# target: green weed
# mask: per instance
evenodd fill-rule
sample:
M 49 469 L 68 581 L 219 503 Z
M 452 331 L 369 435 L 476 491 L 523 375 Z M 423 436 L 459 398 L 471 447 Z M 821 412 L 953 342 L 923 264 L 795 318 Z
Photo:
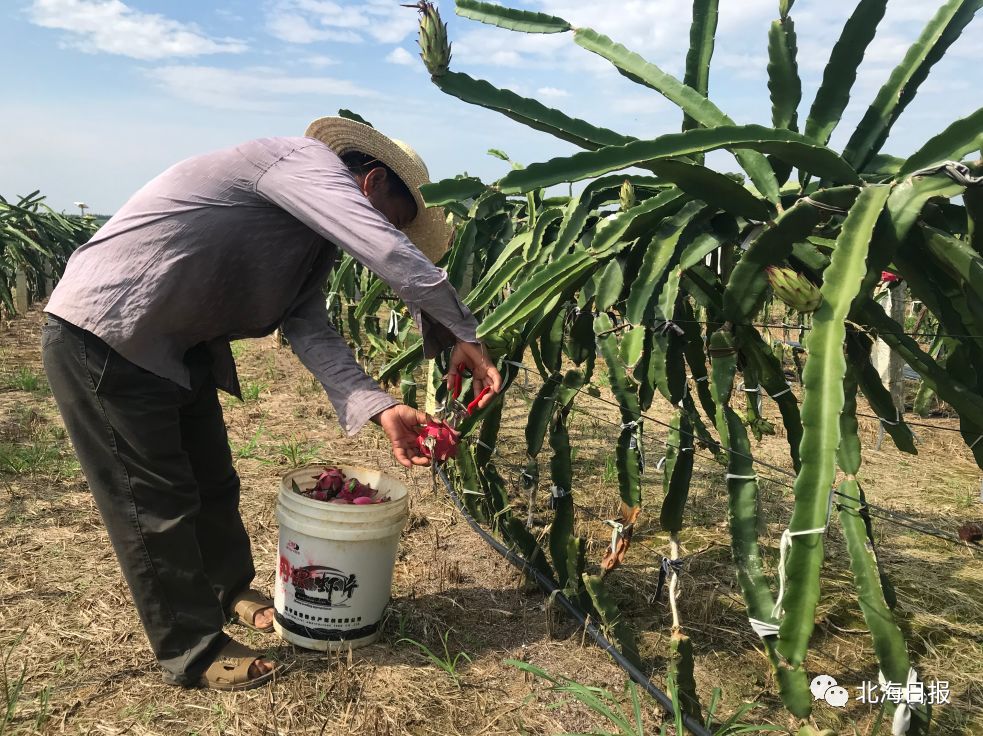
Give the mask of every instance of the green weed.
M 309 464 L 316 458 L 322 447 L 322 443 L 314 442 L 308 439 L 302 440 L 296 437 L 284 441 L 274 449 L 278 454 L 290 467 L 294 468 Z
M 40 392 L 48 390 L 47 383 L 43 374 L 28 367 L 22 366 L 7 378 L 5 387 L 12 389 L 30 392 Z
M 541 668 L 526 662 L 508 659 L 504 662 L 524 672 L 551 683 L 550 690 L 562 696 L 567 696 L 589 708 L 616 727 L 617 731 L 591 731 L 595 736 L 645 736 L 641 705 L 641 699 L 637 686 L 630 681 L 627 688 L 631 699 L 631 714 L 625 712 L 619 698 L 604 688 L 588 686 L 563 677 L 555 677 Z
M 48 442 L 41 441 L 26 443 L 0 443 L 0 472 L 15 475 L 32 475 L 51 474 L 62 475 L 65 468 L 65 462 L 58 447 Z
M 267 384 L 260 382 L 245 381 L 241 386 L 242 402 L 250 402 L 258 400 L 260 394 L 268 388 Z
M 51 714 L 50 709 L 50 699 L 53 687 L 49 686 L 45 686 L 38 695 L 38 711 L 35 716 L 34 721 L 34 732 L 43 732 L 44 726 L 47 724 Z
M 232 446 L 235 457 L 242 459 L 256 459 L 256 452 L 259 447 L 261 437 L 265 434 L 262 421 L 253 436 L 244 444 Z
M 717 723 L 716 718 L 716 710 L 719 705 L 722 692 L 720 688 L 714 688 L 708 704 L 706 723 L 707 729 L 717 736 L 738 736 L 744 734 L 772 732 L 785 732 L 784 728 L 774 725 L 754 725 L 741 722 L 744 717 L 760 705 L 756 703 L 742 703 L 730 717 Z
M 277 369 L 275 355 L 270 354 L 266 362 L 266 366 L 264 372 L 265 376 L 271 383 L 282 377 L 282 373 Z
M 609 454 L 605 460 L 605 467 L 602 476 L 602 480 L 606 483 L 614 483 L 617 479 L 617 468 L 615 458 Z
M 0 714 L 0 735 L 6 733 L 9 726 L 12 722 L 20 701 L 26 677 L 26 664 L 22 665 L 19 674 L 11 671 L 10 659 L 14 650 L 23 640 L 27 632 L 21 632 L 9 646 L 4 649 L 0 655 L 0 689 L 4 698 L 3 710 Z
M 417 647 L 424 656 L 433 664 L 446 673 L 459 688 L 461 679 L 458 667 L 462 658 L 471 664 L 472 660 L 466 652 L 462 651 L 452 656 L 449 651 L 448 640 L 450 629 L 441 636 L 444 653 L 443 657 L 439 656 L 424 644 L 408 637 L 398 638 L 397 643 L 405 642 Z
M 569 697 L 587 707 L 616 727 L 616 731 L 591 731 L 591 736 L 645 736 L 642 714 L 642 693 L 634 682 L 628 681 L 626 688 L 631 704 L 631 711 L 627 713 L 622 704 L 623 699 L 603 688 L 585 685 L 565 677 L 552 675 L 541 668 L 526 662 L 508 659 L 504 662 L 550 683 L 549 689 L 556 694 Z M 775 725 L 754 725 L 741 722 L 742 718 L 758 706 L 753 703 L 744 703 L 727 720 L 717 721 L 715 712 L 720 702 L 721 690 L 715 687 L 710 699 L 706 721 L 707 730 L 718 736 L 737 736 L 745 734 L 769 732 L 785 732 L 783 728 Z M 672 674 L 666 677 L 666 691 L 674 703 L 679 702 L 680 692 Z M 673 725 L 678 736 L 685 733 L 681 709 L 676 709 Z M 667 727 L 664 723 L 660 730 L 660 736 L 667 736 Z

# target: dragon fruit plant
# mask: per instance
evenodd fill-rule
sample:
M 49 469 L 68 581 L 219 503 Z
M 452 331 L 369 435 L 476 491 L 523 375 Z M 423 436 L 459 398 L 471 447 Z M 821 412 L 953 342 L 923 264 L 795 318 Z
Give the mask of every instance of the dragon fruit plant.
M 525 430 L 527 459 L 520 488 L 509 488 L 495 464 L 503 401 L 499 398 L 457 426 L 463 440 L 449 469 L 469 511 L 564 589 L 569 599 L 607 626 L 629 654 L 630 628 L 601 576 L 588 575 L 586 546 L 573 521 L 574 482 L 567 419 L 578 393 L 597 390 L 593 369 L 598 358 L 622 417 L 616 455 L 623 533 L 617 534 L 610 565 L 624 556 L 646 492 L 654 495 L 665 531 L 679 539 L 693 470 L 687 452 L 694 441 L 718 455 L 729 510 L 731 551 L 748 618 L 788 711 L 804 722 L 813 710 L 806 663 L 821 591 L 825 527 L 839 524 L 849 553 L 849 568 L 883 679 L 904 684 L 914 666 L 882 564 L 860 481 L 861 441 L 856 419 L 858 396 L 879 418 L 899 451 L 916 454 L 914 437 L 871 364 L 872 336 L 882 338 L 958 416 L 966 450 L 983 468 L 983 316 L 983 162 L 978 160 L 983 108 L 955 121 L 911 153 L 890 156 L 881 149 L 934 66 L 972 21 L 983 0 L 932 0 L 937 11 L 871 101 L 841 152 L 828 145 L 857 86 L 857 71 L 886 11 L 887 0 L 857 0 L 827 63 L 816 97 L 804 115 L 792 0 L 781 0 L 761 43 L 767 50 L 771 121 L 741 126 L 714 102 L 710 82 L 719 0 L 692 0 L 693 17 L 684 74 L 680 79 L 602 34 L 552 15 L 476 0 L 456 0 L 456 14 L 515 33 L 561 35 L 680 109 L 681 131 L 642 140 L 581 119 L 455 69 L 446 27 L 432 3 L 421 1 L 420 54 L 435 86 L 450 96 L 499 114 L 583 149 L 571 155 L 512 167 L 491 185 L 466 174 L 424 186 L 423 196 L 455 217 L 456 237 L 441 264 L 480 323 L 479 337 L 494 346 L 507 387 L 523 373 L 512 364 L 534 364 L 544 387 L 529 406 Z M 789 515 L 764 519 L 749 427 L 754 428 L 753 403 L 767 396 L 780 411 L 795 488 Z M 754 327 L 772 296 L 811 314 L 801 391 L 792 389 L 767 337 Z M 873 299 L 886 271 L 897 276 L 951 338 L 943 362 L 906 333 Z M 673 409 L 671 436 L 678 456 L 665 463 L 666 487 L 643 488 L 644 414 L 658 401 Z M 512 513 L 513 495 L 525 491 L 533 503 L 542 477 L 550 492 L 551 522 L 540 536 Z M 423 356 L 422 340 L 408 339 L 378 372 L 380 380 L 410 384 Z M 354 342 L 379 311 L 385 287 L 366 283 L 347 337 Z M 928 733 L 930 709 L 916 703 L 885 707 L 910 735 Z M 783 570 L 772 572 L 758 532 L 776 522 L 782 527 Z M 717 171 L 705 155 L 717 149 L 732 153 L 740 172 Z M 692 671 L 692 648 L 673 649 L 674 677 Z M 748 405 L 747 422 L 733 405 L 740 394 Z

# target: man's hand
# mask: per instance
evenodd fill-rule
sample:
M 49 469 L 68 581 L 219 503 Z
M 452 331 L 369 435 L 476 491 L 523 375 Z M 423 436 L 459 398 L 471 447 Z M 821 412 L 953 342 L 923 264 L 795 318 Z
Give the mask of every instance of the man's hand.
M 427 423 L 428 418 L 425 413 L 402 404 L 397 404 L 386 409 L 372 417 L 372 421 L 378 424 L 383 430 L 391 442 L 394 456 L 399 463 L 408 468 L 429 465 L 429 459 L 421 453 L 417 444 L 418 430 Z
M 486 387 L 490 388 L 490 392 L 484 396 L 477 406 L 478 410 L 484 408 L 502 388 L 502 378 L 490 357 L 487 350 L 483 344 L 458 341 L 450 357 L 450 370 L 446 378 L 448 390 L 451 391 L 461 365 L 471 372 L 473 389 L 476 396 Z

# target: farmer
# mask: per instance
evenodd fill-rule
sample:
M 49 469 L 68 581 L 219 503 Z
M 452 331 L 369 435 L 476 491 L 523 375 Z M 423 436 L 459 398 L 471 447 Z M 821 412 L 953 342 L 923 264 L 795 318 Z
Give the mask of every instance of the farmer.
M 379 275 L 407 305 L 422 334 L 427 358 L 452 347 L 450 381 L 462 365 L 472 373 L 476 390 L 501 388 L 501 378 L 475 334 L 476 322 L 434 261 L 445 251 L 450 233 L 441 211 L 426 208 L 418 188 L 429 179 L 425 165 L 410 148 L 363 124 L 332 116 L 312 122 L 305 137 L 261 139 L 178 163 L 143 187 L 74 255 L 47 306 L 48 320 L 42 332 L 43 360 L 50 385 L 119 561 L 151 645 L 169 684 L 230 689 L 255 687 L 274 677 L 275 665 L 222 632 L 229 620 L 259 631 L 272 631 L 272 601 L 249 587 L 254 576 L 249 540 L 238 510 L 240 484 L 232 460 L 217 389 L 240 396 L 230 340 L 269 335 L 279 326 L 300 360 L 323 385 L 344 429 L 352 435 L 372 420 L 388 435 L 396 461 L 407 467 L 429 464 L 414 441 L 426 415 L 396 401 L 362 371 L 342 338 L 329 325 L 324 293 L 327 276 L 342 250 Z

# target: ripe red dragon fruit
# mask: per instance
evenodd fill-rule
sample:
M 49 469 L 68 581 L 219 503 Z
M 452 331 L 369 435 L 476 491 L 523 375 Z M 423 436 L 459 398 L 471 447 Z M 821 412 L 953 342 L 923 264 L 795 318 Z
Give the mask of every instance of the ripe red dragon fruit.
M 434 459 L 439 462 L 443 462 L 450 458 L 456 457 L 457 451 L 457 436 L 455 431 L 443 422 L 437 422 L 431 419 L 417 437 L 417 443 L 421 453 L 426 457 Z M 431 454 L 430 442 L 433 446 L 433 453 Z
M 316 481 L 314 487 L 305 491 L 294 482 L 294 491 L 313 500 L 346 505 L 354 504 L 361 505 L 381 503 L 391 500 L 388 496 L 375 497 L 376 491 L 370 485 L 362 483 L 356 478 L 346 478 L 344 472 L 338 467 L 326 467 L 320 475 L 314 477 Z
M 336 467 L 328 467 L 316 478 L 317 481 L 316 488 L 320 490 L 335 493 L 339 492 L 343 488 L 345 481 L 345 476 L 341 469 Z

